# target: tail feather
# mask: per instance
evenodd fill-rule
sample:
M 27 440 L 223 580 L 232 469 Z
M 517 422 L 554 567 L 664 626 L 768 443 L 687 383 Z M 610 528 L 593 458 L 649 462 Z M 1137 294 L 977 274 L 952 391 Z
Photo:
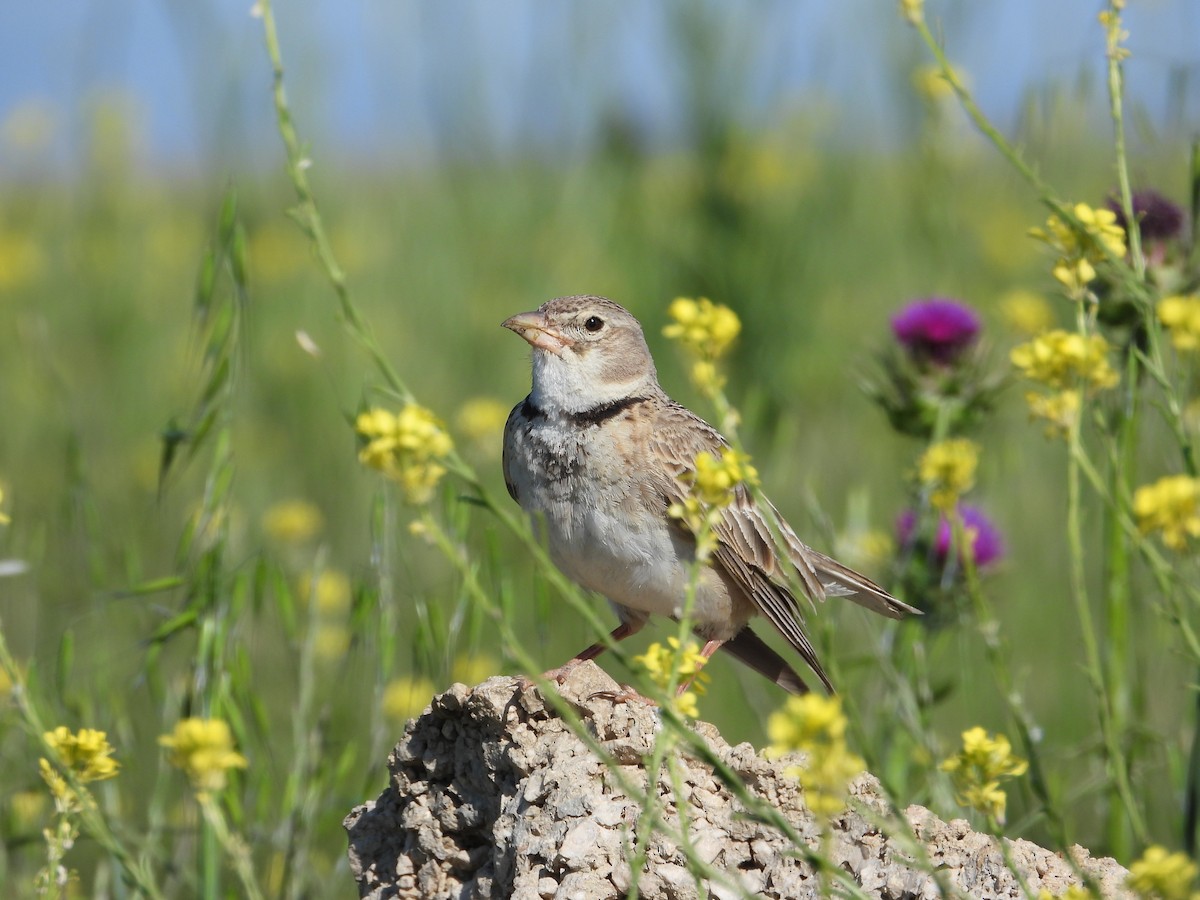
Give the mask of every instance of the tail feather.
M 832 558 L 810 548 L 806 548 L 809 555 L 809 560 L 817 572 L 818 577 L 829 596 L 843 596 L 855 603 L 888 618 L 899 619 L 907 615 L 922 615 L 921 611 L 897 599 L 869 578 L 845 566 Z
M 810 689 L 801 677 L 780 655 L 752 631 L 749 627 L 745 627 L 735 637 L 721 645 L 721 649 L 729 653 L 741 662 L 792 694 L 801 695 L 808 693 Z M 833 688 L 825 674 L 818 670 L 818 675 L 827 689 L 832 693 Z

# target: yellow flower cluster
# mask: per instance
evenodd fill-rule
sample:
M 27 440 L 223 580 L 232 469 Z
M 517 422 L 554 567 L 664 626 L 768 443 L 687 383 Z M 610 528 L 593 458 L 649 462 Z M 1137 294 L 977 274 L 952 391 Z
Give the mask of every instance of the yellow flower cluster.
M 826 697 L 811 693 L 802 696 L 789 698 L 783 709 L 770 714 L 767 726 L 769 741 L 768 754 L 774 756 L 801 751 L 808 757 L 804 765 L 788 767 L 784 773 L 800 780 L 808 807 L 818 816 L 832 816 L 845 809 L 849 781 L 866 768 L 863 760 L 848 750 L 845 738 L 847 722 L 838 696 Z
M 918 462 L 918 478 L 922 485 L 930 489 L 930 499 L 935 508 L 947 512 L 956 508 L 960 496 L 973 488 L 980 449 L 979 444 L 967 439 L 955 438 L 936 443 L 928 447 Z
M 714 364 L 726 352 L 741 331 L 741 321 L 730 308 L 705 298 L 696 299 L 681 297 L 671 303 L 668 312 L 673 322 L 663 329 L 664 336 L 678 341 L 695 357 L 691 373 L 692 382 L 708 394 L 714 394 L 724 386 L 724 381 Z
M 955 786 L 957 800 L 961 805 L 975 809 L 999 823 L 1004 821 L 1006 805 L 1006 793 L 999 788 L 1002 781 L 1022 775 L 1027 771 L 1028 763 L 1013 754 L 1010 742 L 1004 735 L 998 734 L 993 738 L 981 727 L 976 727 L 962 733 L 962 748 L 958 754 L 943 761 L 939 768 L 950 774 Z
M 1129 57 L 1129 51 L 1121 45 L 1129 36 L 1129 32 L 1123 29 L 1120 11 L 1124 6 L 1124 0 L 1117 0 L 1112 9 L 1101 11 L 1098 15 L 1098 19 L 1105 30 L 1106 38 L 1106 52 L 1110 59 L 1119 62 Z
M 323 518 L 320 511 L 314 504 L 302 499 L 295 499 L 276 503 L 266 510 L 261 521 L 263 529 L 269 537 L 284 544 L 302 544 L 308 542 L 320 532 L 323 526 Z
M 73 733 L 65 726 L 59 726 L 52 731 L 44 733 L 44 739 L 54 752 L 60 764 L 71 771 L 79 781 L 85 783 L 109 779 L 118 775 L 119 764 L 111 756 L 115 749 L 108 742 L 106 733 L 95 729 L 85 728 Z M 60 799 L 65 799 L 73 795 L 65 781 L 55 771 L 49 761 L 43 758 L 40 762 L 40 770 L 55 796 Z
M 697 698 L 706 692 L 706 684 L 710 677 L 701 671 L 707 660 L 696 646 L 690 643 L 684 648 L 677 637 L 669 637 L 667 647 L 657 642 L 651 644 L 643 655 L 634 657 L 633 661 L 644 669 L 652 682 L 665 691 L 671 689 L 674 684 L 690 684 L 687 689 L 674 698 L 673 704 L 676 711 L 684 717 L 693 718 L 698 716 Z
M 1096 277 L 1094 264 L 1106 260 L 1109 254 L 1119 257 L 1124 256 L 1126 249 L 1124 229 L 1117 223 L 1116 213 L 1106 208 L 1096 209 L 1080 202 L 1073 207 L 1072 212 L 1079 226 L 1066 223 L 1056 215 L 1049 216 L 1045 229 L 1037 228 L 1031 229 L 1029 234 L 1049 245 L 1060 254 L 1053 270 L 1054 277 L 1072 293 L 1077 293 Z
M 1054 321 L 1052 308 L 1044 296 L 1031 290 L 1015 289 L 1004 294 L 1000 299 L 1001 313 L 1008 324 L 1016 330 L 1028 335 L 1035 335 L 1050 328 Z
M 1096 391 L 1115 387 L 1119 382 L 1119 376 L 1108 361 L 1109 345 L 1102 335 L 1087 335 L 1056 329 L 1039 335 L 1031 341 L 1017 346 L 1011 351 L 1010 360 L 1026 378 L 1048 387 L 1049 393 L 1027 392 L 1026 399 L 1032 417 L 1048 421 L 1047 435 L 1066 434 L 1077 421 L 1082 402 L 1081 390 Z
M 1164 477 L 1152 484 L 1139 487 L 1134 494 L 1132 507 L 1142 533 L 1160 532 L 1164 544 L 1175 550 L 1184 550 L 1190 540 L 1200 537 L 1200 480 L 1186 475 Z
M 398 725 L 420 714 L 436 692 L 436 688 L 430 679 L 422 677 L 399 677 L 388 683 L 384 690 L 381 702 L 382 712 L 387 719 Z
M 1193 294 L 1185 296 L 1173 295 L 1162 299 L 1157 306 L 1158 319 L 1169 331 L 1173 345 L 1178 351 L 1190 352 L 1200 349 L 1200 295 Z
M 1081 407 L 1081 396 L 1079 391 L 1069 389 L 1045 394 L 1034 391 L 1027 392 L 1025 396 L 1031 418 L 1044 420 L 1047 424 L 1046 429 L 1046 436 L 1050 438 L 1057 437 L 1065 437 L 1078 420 Z
M 226 787 L 228 770 L 247 767 L 247 759 L 233 749 L 232 733 L 227 722 L 219 719 L 187 718 L 177 723 L 171 735 L 159 736 L 158 743 L 169 751 L 168 762 L 185 772 L 198 793 L 218 791 Z
M 715 540 L 712 535 L 712 527 L 719 518 L 721 510 L 733 501 L 736 488 L 743 484 L 753 486 L 758 484 L 758 471 L 751 465 L 749 456 L 732 448 L 724 448 L 720 456 L 704 451 L 696 456 L 693 470 L 680 475 L 678 479 L 690 489 L 684 502 L 672 504 L 668 509 L 669 516 L 684 521 L 697 538 L 697 557 L 702 560 L 706 559 L 715 548 Z
M 451 438 L 440 421 L 427 409 L 415 403 L 409 403 L 397 414 L 377 407 L 360 414 L 356 421 L 356 431 L 366 442 L 359 453 L 359 459 L 365 465 L 378 470 L 399 483 L 409 504 L 422 504 L 428 502 L 446 469 L 441 463 L 453 450 Z
M 352 636 L 346 624 L 346 618 L 352 604 L 353 588 L 350 578 L 342 571 L 332 568 L 326 568 L 315 574 L 311 572 L 305 574 L 297 584 L 297 596 L 308 604 L 313 632 L 313 650 L 316 657 L 324 662 L 335 663 L 343 659 L 350 647 Z
M 1131 865 L 1126 885 L 1140 897 L 1158 900 L 1188 900 L 1194 896 L 1192 889 L 1197 873 L 1197 866 L 1183 852 L 1169 853 L 1163 846 L 1153 845 L 1146 849 L 1142 857 Z
M 1017 346 L 1011 351 L 1010 359 L 1025 377 L 1054 389 L 1074 387 L 1080 384 L 1095 389 L 1113 388 L 1119 381 L 1119 377 L 1108 361 L 1109 344 L 1102 335 L 1087 335 L 1056 329 L 1040 335 L 1030 342 Z

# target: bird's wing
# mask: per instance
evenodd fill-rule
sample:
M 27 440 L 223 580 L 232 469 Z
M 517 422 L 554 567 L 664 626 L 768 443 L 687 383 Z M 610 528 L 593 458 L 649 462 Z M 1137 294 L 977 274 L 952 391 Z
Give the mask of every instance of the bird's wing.
M 758 609 L 797 651 L 828 688 L 830 683 L 803 628 L 803 615 L 781 569 L 768 526 L 749 491 L 739 485 L 732 503 L 723 509 L 713 528 L 718 544 L 712 559 L 753 602 Z M 682 407 L 672 404 L 662 409 L 660 421 L 654 423 L 647 440 L 648 450 L 655 457 L 652 469 L 659 477 L 657 487 L 667 505 L 685 502 L 689 490 L 679 477 L 694 470 L 694 460 L 700 452 L 719 453 L 729 445 L 715 429 Z M 801 584 L 810 597 L 824 599 L 824 591 L 811 566 L 797 567 Z
M 733 502 L 723 509 L 713 529 L 718 545 L 713 558 L 753 601 L 758 609 L 804 658 L 816 673 L 829 685 L 803 628 L 803 611 L 788 585 L 796 580 L 811 603 L 824 600 L 828 595 L 843 596 L 875 612 L 894 618 L 917 611 L 898 600 L 872 581 L 802 543 L 772 505 L 765 503 L 783 541 L 787 555 L 781 561 L 769 522 L 749 490 L 742 484 L 735 489 Z M 656 457 L 655 471 L 662 473 L 658 488 L 668 505 L 686 500 L 688 489 L 679 476 L 694 470 L 694 460 L 701 451 L 718 454 L 729 445 L 717 431 L 685 408 L 673 403 L 663 408 L 647 439 L 649 451 Z

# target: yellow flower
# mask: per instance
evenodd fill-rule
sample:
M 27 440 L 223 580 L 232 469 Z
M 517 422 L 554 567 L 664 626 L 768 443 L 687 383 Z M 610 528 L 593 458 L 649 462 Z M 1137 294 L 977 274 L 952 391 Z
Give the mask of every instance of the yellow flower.
M 1031 418 L 1047 420 L 1046 433 L 1047 437 L 1065 437 L 1078 421 L 1081 404 L 1081 397 L 1078 391 L 1069 389 L 1045 394 L 1030 391 L 1026 393 L 1025 398 L 1029 408 Z
M 701 452 L 694 461 L 694 470 L 679 475 L 679 479 L 690 491 L 683 502 L 672 504 L 668 509 L 668 515 L 684 522 L 697 538 L 697 557 L 702 560 L 706 559 L 717 546 L 711 530 L 720 516 L 720 511 L 734 500 L 737 487 L 742 484 L 753 486 L 758 484 L 758 473 L 749 461 L 749 456 L 732 448 L 724 448 L 719 457 L 706 451 Z
M 923 14 L 924 0 L 900 0 L 900 7 L 902 16 L 911 24 L 915 25 L 923 21 Z
M 277 503 L 268 508 L 262 518 L 262 528 L 271 538 L 284 543 L 305 543 L 317 535 L 323 527 L 323 518 L 319 509 L 313 504 L 304 500 L 296 499 Z
M 663 329 L 664 336 L 680 341 L 685 347 L 704 358 L 713 359 L 720 358 L 740 333 L 741 324 L 736 314 L 730 308 L 720 304 L 715 304 L 707 298 L 696 299 L 680 297 L 675 299 L 669 307 L 668 314 L 675 321 Z
M 327 616 L 335 616 L 343 614 L 349 609 L 352 597 L 352 586 L 349 577 L 338 569 L 324 569 L 314 578 L 310 575 L 299 582 L 298 591 L 300 598 L 307 601 L 311 598 L 313 607 L 320 613 Z
M 696 360 L 691 373 L 693 381 L 700 389 L 711 395 L 720 390 L 724 383 L 714 363 L 723 356 L 740 332 L 741 324 L 736 314 L 729 308 L 705 298 L 696 299 L 679 297 L 669 305 L 668 313 L 673 322 L 664 328 L 663 333 L 666 337 L 679 341 Z
M 1126 885 L 1140 897 L 1158 900 L 1188 900 L 1193 896 L 1192 889 L 1197 873 L 1197 866 L 1183 852 L 1171 853 L 1161 846 L 1153 845 L 1146 849 L 1142 857 L 1131 865 Z
M 708 452 L 701 452 L 695 459 L 695 470 L 689 477 L 692 493 L 704 504 L 714 506 L 725 506 L 732 502 L 735 490 L 740 484 L 757 485 L 758 473 L 750 463 L 748 454 L 730 448 L 724 448 L 719 458 Z
M 791 752 L 804 752 L 807 758 L 804 765 L 787 767 L 785 774 L 799 779 L 809 808 L 818 815 L 831 816 L 844 809 L 849 781 L 866 767 L 862 759 L 848 750 L 845 739 L 847 722 L 838 697 L 826 697 L 814 694 L 788 698 L 783 709 L 770 714 L 767 726 L 770 743 L 766 753 L 773 758 Z
M 426 678 L 401 677 L 393 680 L 385 688 L 381 704 L 384 715 L 390 720 L 400 723 L 421 713 L 435 693 L 433 682 Z
M 28 285 L 40 278 L 46 267 L 46 255 L 39 243 L 31 236 L 13 231 L 0 231 L 0 290 L 14 290 Z
M 1005 820 L 1006 794 L 999 786 L 1001 781 L 1020 776 L 1028 770 L 1028 762 L 1013 754 L 1010 742 L 1004 735 L 998 734 L 993 738 L 981 727 L 976 727 L 962 733 L 962 748 L 958 754 L 943 761 L 939 768 L 951 775 L 956 791 L 956 799 L 962 805 L 972 808 L 1001 823 Z
M 1112 388 L 1119 383 L 1119 377 L 1108 361 L 1109 344 L 1102 335 L 1084 335 L 1057 329 L 1041 334 L 1032 341 L 1017 346 L 1010 352 L 1010 360 L 1026 377 L 1056 390 L 1081 386 L 1096 390 Z
M 1080 202 L 1073 207 L 1072 212 L 1079 225 L 1074 227 L 1053 214 L 1048 218 L 1045 228 L 1030 229 L 1030 235 L 1044 242 L 1060 254 L 1053 270 L 1054 277 L 1075 294 L 1096 277 L 1094 264 L 1107 260 L 1109 254 L 1118 257 L 1124 256 L 1126 249 L 1124 229 L 1117 223 L 1116 213 L 1106 208 L 1096 209 Z
M 1200 479 L 1184 475 L 1163 477 L 1153 484 L 1140 487 L 1134 492 L 1133 509 L 1142 533 L 1160 532 L 1164 544 L 1175 550 L 1182 550 L 1186 548 L 1190 540 L 1200 537 Z
M 1050 328 L 1054 320 L 1053 312 L 1045 296 L 1035 292 L 1021 289 L 1016 289 L 1008 292 L 1000 298 L 1000 307 L 1005 320 L 1016 330 L 1029 335 L 1037 334 Z
M 446 469 L 441 463 L 452 451 L 453 443 L 441 422 L 427 409 L 415 403 L 409 403 L 397 414 L 375 407 L 357 416 L 356 431 L 366 441 L 359 454 L 361 463 L 378 470 L 399 483 L 409 504 L 422 504 L 428 502 Z
M 466 401 L 459 410 L 456 419 L 456 425 L 459 431 L 470 440 L 479 443 L 490 442 L 495 446 L 499 443 L 490 440 L 502 434 L 510 410 L 508 406 L 491 397 L 478 397 Z
M 221 790 L 226 786 L 228 771 L 234 768 L 247 768 L 247 759 L 233 749 L 233 739 L 229 724 L 223 720 L 192 717 L 179 721 L 170 735 L 159 736 L 158 743 L 169 751 L 168 762 L 186 773 L 197 792 L 208 792 Z
M 93 729 L 83 728 L 73 734 L 66 726 L 61 726 L 43 734 L 44 739 L 54 751 L 61 765 L 72 771 L 78 780 L 85 783 L 113 778 L 118 774 L 119 765 L 111 756 L 114 749 L 109 743 L 105 732 Z
M 1105 30 L 1106 36 L 1106 52 L 1111 59 L 1118 62 L 1129 57 L 1129 51 L 1120 44 L 1129 37 L 1129 32 L 1123 29 L 1120 11 L 1124 5 L 1124 0 L 1118 0 L 1113 9 L 1101 11 L 1098 15 L 1098 19 Z
M 314 637 L 313 650 L 316 657 L 324 662 L 335 662 L 344 658 L 351 645 L 351 632 L 341 624 L 324 622 L 317 627 Z
M 694 360 L 690 373 L 693 384 L 708 395 L 713 395 L 724 388 L 727 380 L 720 373 L 715 363 L 709 360 Z
M 912 83 L 916 91 L 924 100 L 934 103 L 952 98 L 954 94 L 954 89 L 951 81 L 939 65 L 924 65 L 914 70 L 911 77 Z M 952 76 L 958 83 L 963 84 L 963 79 L 959 72 L 952 70 Z
M 690 683 L 688 688 L 673 699 L 674 708 L 681 716 L 695 718 L 698 714 L 697 698 L 706 692 L 709 676 L 701 670 L 707 661 L 698 648 L 692 644 L 682 647 L 678 637 L 669 637 L 667 647 L 657 642 L 650 645 L 644 654 L 633 658 L 633 662 L 644 669 L 652 682 L 665 691 L 671 690 L 674 685 Z
M 1071 293 L 1078 293 L 1097 276 L 1094 266 L 1086 259 L 1081 257 L 1072 259 L 1062 258 L 1052 267 L 1052 276 Z
M 60 812 L 79 809 L 79 799 L 75 792 L 66 781 L 46 758 L 42 757 L 39 761 L 39 772 L 55 800 L 56 807 Z
M 954 509 L 961 494 L 965 493 L 973 487 L 980 449 L 979 445 L 967 439 L 955 438 L 936 443 L 927 448 L 918 462 L 918 480 L 931 491 L 930 497 L 933 505 L 940 510 L 947 511 Z
M 1193 294 L 1185 296 L 1174 295 L 1163 298 L 1157 305 L 1158 320 L 1169 330 L 1173 345 L 1178 351 L 1190 352 L 1200 349 L 1200 296 Z

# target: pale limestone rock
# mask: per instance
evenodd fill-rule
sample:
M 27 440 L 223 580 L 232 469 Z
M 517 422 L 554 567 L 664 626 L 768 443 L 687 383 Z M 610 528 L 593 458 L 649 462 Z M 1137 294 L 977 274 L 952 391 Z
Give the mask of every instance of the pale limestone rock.
M 411 721 L 389 759 L 390 784 L 378 799 L 357 808 L 346 818 L 351 866 L 363 898 L 554 898 L 558 900 L 616 900 L 630 892 L 639 807 L 620 787 L 620 780 L 571 731 L 540 694 L 513 678 L 493 678 L 472 689 L 460 684 L 435 698 L 421 716 Z M 702 897 L 820 898 L 830 892 L 782 833 L 750 816 L 708 764 L 684 754 L 677 763 L 682 790 L 677 794 L 665 772 L 658 775 L 657 791 L 667 823 L 678 829 L 682 804 L 692 851 L 715 875 L 698 882 L 678 844 L 659 832 L 649 838 L 646 867 L 638 876 L 639 895 L 647 900 L 685 900 Z M 832 858 L 868 895 L 893 900 L 942 896 L 936 879 L 913 866 L 904 845 L 878 824 L 893 816 L 873 777 L 864 773 L 850 788 L 858 807 L 833 818 L 830 834 L 822 844 L 821 825 L 807 809 L 796 781 L 781 775 L 786 761 L 766 762 L 748 743 L 730 747 L 710 724 L 696 723 L 696 732 L 753 793 L 780 811 L 807 845 Z M 643 765 L 660 729 L 656 708 L 638 701 L 612 702 L 621 689 L 595 665 L 577 667 L 560 690 L 596 740 L 617 760 L 620 777 L 644 791 L 648 779 Z M 950 890 L 974 898 L 1019 898 L 1022 891 L 993 838 L 972 831 L 963 819 L 946 823 L 924 808 L 912 806 L 902 813 Z M 1079 879 L 1070 865 L 1055 854 L 1023 840 L 1010 841 L 1009 852 L 1035 895 L 1042 888 L 1057 896 Z M 1099 883 L 1106 897 L 1120 897 L 1126 871 L 1111 860 L 1094 858 L 1076 846 L 1075 862 Z

